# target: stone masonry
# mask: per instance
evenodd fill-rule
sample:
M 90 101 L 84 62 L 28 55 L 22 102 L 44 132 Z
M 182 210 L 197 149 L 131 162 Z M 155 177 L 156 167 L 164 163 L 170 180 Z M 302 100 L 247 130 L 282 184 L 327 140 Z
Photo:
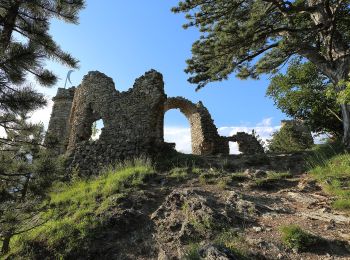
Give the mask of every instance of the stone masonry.
M 60 88 L 54 100 L 54 104 L 47 135 L 52 139 L 57 140 L 58 144 L 55 149 L 58 154 L 66 154 L 70 160 L 70 167 L 77 167 L 83 173 L 96 173 L 101 168 L 122 159 L 141 155 L 158 153 L 171 146 L 164 142 L 164 113 L 171 109 L 179 109 L 188 119 L 191 127 L 192 149 L 193 154 L 202 155 L 229 154 L 229 141 L 233 141 L 232 137 L 224 137 L 220 136 L 209 112 L 200 101 L 196 104 L 182 97 L 168 98 L 164 92 L 164 84 L 162 75 L 154 69 L 135 80 L 134 87 L 122 93 L 116 90 L 113 80 L 104 74 L 97 71 L 90 72 L 84 77 L 82 82 L 77 88 L 65 89 Z M 93 122 L 102 119 L 104 124 L 99 139 L 94 141 L 90 140 Z M 246 135 L 244 141 L 239 141 L 240 146 L 245 142 L 252 142 Z M 244 149 L 249 153 L 255 153 L 254 149 Z

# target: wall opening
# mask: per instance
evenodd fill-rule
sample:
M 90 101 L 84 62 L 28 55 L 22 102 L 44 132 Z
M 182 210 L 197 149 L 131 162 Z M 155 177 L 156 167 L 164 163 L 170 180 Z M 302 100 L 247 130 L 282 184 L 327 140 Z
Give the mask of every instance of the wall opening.
M 96 121 L 95 120 L 92 124 L 91 129 L 91 135 L 89 140 L 92 141 L 94 141 L 99 140 L 102 130 L 102 129 L 104 126 L 103 120 L 101 119 Z
M 241 152 L 239 152 L 239 146 L 237 142 L 234 142 L 230 141 L 229 144 L 229 154 L 241 154 Z
M 185 115 L 181 113 L 179 109 L 170 109 L 165 113 L 164 118 L 164 141 L 168 143 L 175 143 L 175 149 L 179 152 L 187 154 L 192 154 L 191 135 L 191 131 L 189 122 Z

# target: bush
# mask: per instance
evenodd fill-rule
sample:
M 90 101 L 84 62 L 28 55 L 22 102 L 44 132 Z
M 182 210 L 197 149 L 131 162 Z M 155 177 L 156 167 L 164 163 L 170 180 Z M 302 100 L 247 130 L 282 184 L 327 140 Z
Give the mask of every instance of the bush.
M 304 130 L 300 124 L 292 123 L 287 123 L 278 131 L 272 134 L 272 139 L 268 141 L 268 151 L 273 152 L 292 152 L 303 151 L 311 148 L 314 144 L 313 139 L 310 132 Z

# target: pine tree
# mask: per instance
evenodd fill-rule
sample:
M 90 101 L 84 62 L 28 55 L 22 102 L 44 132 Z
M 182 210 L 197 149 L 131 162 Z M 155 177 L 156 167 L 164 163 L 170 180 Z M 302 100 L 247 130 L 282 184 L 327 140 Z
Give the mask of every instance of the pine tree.
M 189 79 L 190 83 L 198 84 L 198 90 L 210 82 L 224 80 L 232 73 L 236 73 L 238 77 L 243 78 L 251 77 L 256 78 L 263 73 L 275 73 L 294 56 L 302 57 L 313 63 L 321 73 L 327 76 L 340 93 L 345 87 L 344 81 L 349 81 L 350 63 L 350 0 L 299 0 L 295 1 L 275 0 L 187 0 L 181 2 L 172 11 L 186 13 L 190 23 L 185 24 L 185 28 L 193 26 L 198 27 L 201 33 L 200 39 L 193 44 L 192 51 L 192 58 L 187 61 L 188 65 L 186 72 L 193 74 Z M 341 106 L 344 132 L 342 141 L 350 147 L 350 106 L 344 102 Z
M 58 61 L 65 65 L 75 68 L 78 66 L 78 62 L 69 54 L 63 51 L 52 38 L 49 32 L 50 19 L 55 18 L 61 19 L 69 23 L 77 23 L 78 19 L 78 12 L 84 7 L 84 0 L 2 0 L 0 3 L 0 128 L 11 129 L 16 128 L 18 115 L 24 112 L 29 112 L 44 106 L 46 102 L 43 95 L 38 92 L 26 83 L 26 77 L 30 74 L 34 76 L 40 85 L 46 86 L 50 86 L 56 83 L 57 77 L 50 71 L 43 68 L 44 62 L 47 59 Z M 12 141 L 6 138 L 2 138 L 0 142 L 8 144 Z
M 9 249 L 10 241 L 13 236 L 24 232 L 41 224 L 36 217 L 43 209 L 41 202 L 45 196 L 45 192 L 60 171 L 56 160 L 42 149 L 43 127 L 28 123 L 28 114 L 46 104 L 44 96 L 30 86 L 26 81 L 27 76 L 31 74 L 36 78 L 38 83 L 43 86 L 50 86 L 56 83 L 57 79 L 53 72 L 43 68 L 46 59 L 54 60 L 70 67 L 77 68 L 78 62 L 71 55 L 63 51 L 52 38 L 49 32 L 50 19 L 57 18 L 69 23 L 78 23 L 78 13 L 84 6 L 84 0 L 1 0 L 0 5 L 0 129 L 5 129 L 6 135 L 0 137 L 0 240 L 2 240 L 2 252 L 6 253 Z
M 6 144 L 0 145 L 0 241 L 2 241 L 2 246 L 1 253 L 6 254 L 9 250 L 10 239 L 15 235 L 23 233 L 43 223 L 37 216 L 46 208 L 41 203 L 46 196 L 46 192 L 52 182 L 64 175 L 63 167 L 59 159 L 39 145 L 43 142 L 44 134 L 43 124 L 29 124 L 27 116 L 22 114 L 18 122 L 19 127 L 8 131 L 8 138 L 12 141 L 10 145 Z

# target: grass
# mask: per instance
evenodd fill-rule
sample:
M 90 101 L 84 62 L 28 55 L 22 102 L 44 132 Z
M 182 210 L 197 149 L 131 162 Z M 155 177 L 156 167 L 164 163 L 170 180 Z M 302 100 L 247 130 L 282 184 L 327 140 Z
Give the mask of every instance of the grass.
M 282 234 L 282 240 L 285 245 L 289 248 L 294 249 L 298 251 L 304 251 L 311 248 L 312 247 L 318 243 L 320 239 L 317 237 L 305 231 L 298 226 L 296 225 L 287 225 L 281 227 L 280 230 Z
M 75 251 L 81 248 L 81 243 L 89 239 L 93 234 L 93 230 L 98 228 L 104 220 L 103 213 L 114 205 L 118 203 L 118 199 L 135 186 L 141 185 L 146 178 L 155 172 L 149 160 L 145 159 L 137 159 L 124 163 L 114 166 L 107 169 L 99 176 L 93 179 L 83 180 L 79 179 L 69 184 L 60 183 L 55 185 L 49 196 L 47 203 L 48 210 L 40 216 L 43 220 L 47 220 L 45 224 L 28 232 L 21 236 L 16 237 L 11 246 L 13 255 L 20 255 L 25 252 L 25 256 L 31 253 L 26 250 L 34 248 L 30 245 L 34 243 L 39 244 L 44 248 L 50 249 L 54 258 L 65 258 Z
M 234 182 L 243 182 L 249 179 L 249 178 L 245 173 L 241 172 L 239 173 L 233 173 L 231 177 L 231 180 Z
M 186 250 L 183 259 L 186 260 L 200 260 L 202 259 L 199 253 L 199 244 L 193 243 L 189 245 Z
M 188 176 L 188 168 L 178 167 L 174 167 L 176 168 L 171 169 L 169 174 L 169 178 L 172 178 L 178 180 L 178 181 L 186 179 Z
M 224 229 L 217 235 L 214 241 L 215 244 L 226 248 L 231 252 L 238 258 L 236 259 L 243 259 L 241 260 L 250 259 L 245 256 L 248 254 L 248 249 L 242 237 L 235 231 L 231 229 Z
M 326 192 L 336 197 L 336 199 L 333 204 L 333 207 L 336 209 L 350 211 L 350 154 L 346 153 L 344 154 L 337 155 L 332 158 L 323 162 L 310 170 L 311 175 L 320 183 Z
M 268 172 L 267 177 L 265 178 L 258 178 L 254 180 L 254 187 L 262 189 L 269 189 L 274 188 L 279 181 L 287 179 L 292 177 L 292 175 L 290 173 L 286 172 L 281 172 L 283 173 L 277 172 Z

